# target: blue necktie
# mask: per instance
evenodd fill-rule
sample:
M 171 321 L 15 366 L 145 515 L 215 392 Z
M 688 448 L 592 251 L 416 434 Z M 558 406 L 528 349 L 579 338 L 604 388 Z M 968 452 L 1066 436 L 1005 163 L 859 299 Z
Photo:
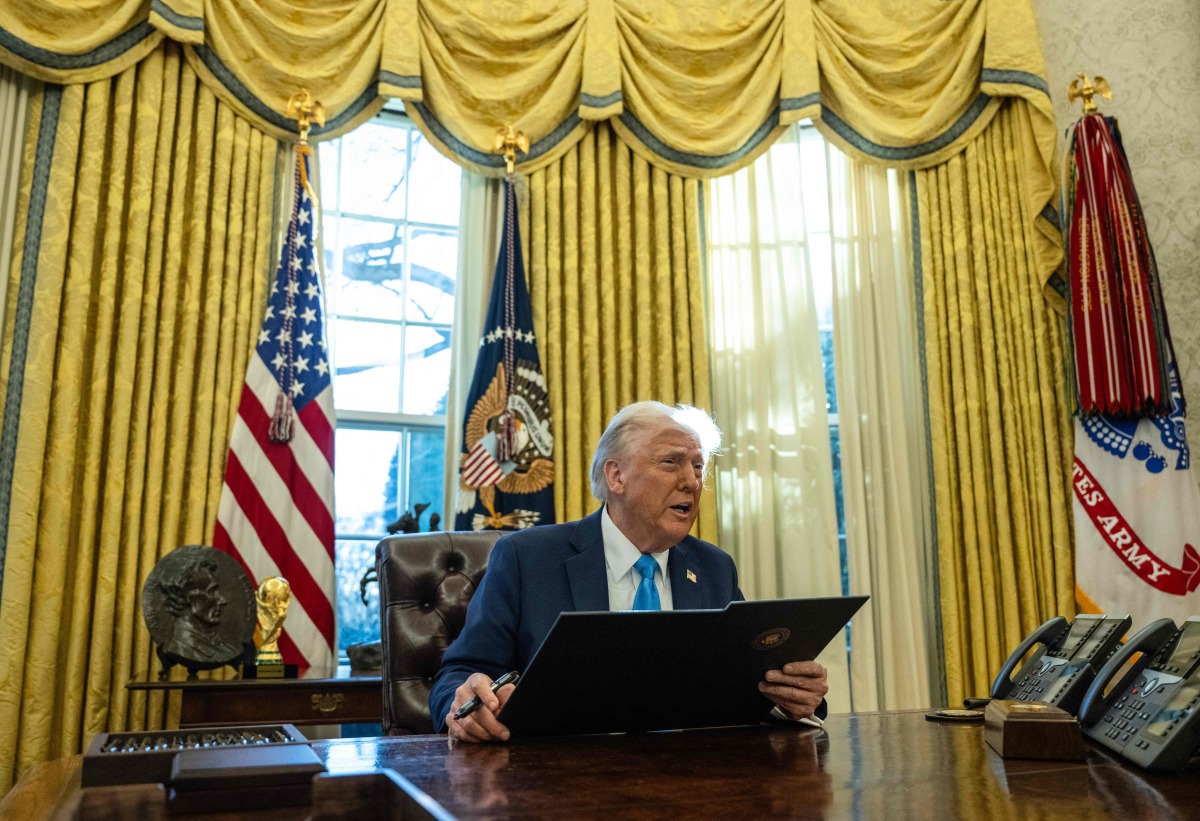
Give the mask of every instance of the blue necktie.
M 658 563 L 652 555 L 644 554 L 635 562 L 634 566 L 640 573 L 642 578 L 633 601 L 633 611 L 657 611 L 661 610 L 659 594 L 654 582 L 654 574 Z

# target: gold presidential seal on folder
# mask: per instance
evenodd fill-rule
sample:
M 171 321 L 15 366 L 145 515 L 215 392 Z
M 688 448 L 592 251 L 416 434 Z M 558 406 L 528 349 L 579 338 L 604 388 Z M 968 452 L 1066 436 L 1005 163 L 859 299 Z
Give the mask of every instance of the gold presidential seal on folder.
M 752 645 L 756 650 L 767 650 L 776 648 L 788 640 L 791 635 L 791 631 L 787 628 L 779 627 L 767 630 L 760 634 L 753 640 Z

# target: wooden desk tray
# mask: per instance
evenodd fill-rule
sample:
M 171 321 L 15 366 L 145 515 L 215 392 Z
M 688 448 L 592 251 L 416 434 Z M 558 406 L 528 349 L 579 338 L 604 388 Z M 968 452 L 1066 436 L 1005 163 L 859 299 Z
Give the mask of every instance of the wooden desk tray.
M 265 724 L 244 726 L 97 734 L 83 758 L 81 786 L 88 787 L 134 784 L 166 783 L 170 781 L 172 763 L 177 753 L 186 749 L 238 748 L 287 744 L 308 743 L 308 739 L 291 724 Z M 266 740 L 256 743 L 249 742 L 258 737 Z

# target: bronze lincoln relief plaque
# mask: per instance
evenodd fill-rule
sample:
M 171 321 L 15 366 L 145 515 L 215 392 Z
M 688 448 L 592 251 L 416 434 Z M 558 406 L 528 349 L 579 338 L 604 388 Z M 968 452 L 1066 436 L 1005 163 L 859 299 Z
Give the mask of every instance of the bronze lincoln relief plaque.
M 232 557 L 212 547 L 188 544 L 162 557 L 151 571 L 144 586 L 142 599 L 144 618 L 163 666 L 160 678 L 165 678 L 171 665 L 182 664 L 193 674 L 197 670 L 214 668 L 241 660 L 251 651 L 256 617 L 255 593 L 251 580 Z

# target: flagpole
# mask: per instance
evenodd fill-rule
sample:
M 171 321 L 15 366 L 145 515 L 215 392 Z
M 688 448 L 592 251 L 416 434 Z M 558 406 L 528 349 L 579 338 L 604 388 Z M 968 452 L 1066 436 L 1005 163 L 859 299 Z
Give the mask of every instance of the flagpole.
M 290 442 L 293 435 L 294 402 L 291 392 L 295 377 L 291 337 L 293 318 L 295 314 L 296 288 L 291 287 L 298 281 L 298 270 L 287 264 L 289 286 L 285 291 L 284 348 L 283 353 L 287 364 L 281 376 L 281 389 L 276 399 L 268 434 L 270 441 L 278 444 Z M 297 120 L 299 139 L 296 148 L 296 156 L 301 186 L 311 199 L 314 214 L 318 209 L 315 193 L 309 181 L 307 158 L 313 153 L 308 143 L 308 135 L 313 122 L 324 126 L 325 110 L 320 101 L 314 100 L 307 88 L 302 88 L 289 99 L 287 114 Z M 290 219 L 285 254 L 295 247 L 297 226 L 294 219 Z M 293 217 L 298 206 L 299 194 L 297 190 L 293 211 Z
M 554 522 L 554 481 L 553 440 L 548 389 L 542 372 L 529 292 L 526 285 L 516 204 L 517 154 L 529 152 L 528 137 L 509 125 L 497 129 L 492 150 L 504 156 L 506 170 L 503 242 L 496 264 L 488 309 L 463 422 L 463 449 L 460 455 L 459 492 L 454 526 L 459 530 L 516 529 Z
M 315 248 L 319 213 L 309 180 L 308 158 L 313 155 L 307 139 L 313 123 L 324 124 L 324 108 L 303 89 L 289 101 L 289 113 L 297 122 L 296 166 L 291 170 L 290 214 L 263 320 L 251 355 L 233 429 L 213 538 L 214 546 L 234 556 L 252 579 L 285 578 L 293 596 L 277 644 L 284 662 L 325 668 L 336 664 L 336 594 L 333 454 L 336 422 L 324 325 L 321 279 Z

